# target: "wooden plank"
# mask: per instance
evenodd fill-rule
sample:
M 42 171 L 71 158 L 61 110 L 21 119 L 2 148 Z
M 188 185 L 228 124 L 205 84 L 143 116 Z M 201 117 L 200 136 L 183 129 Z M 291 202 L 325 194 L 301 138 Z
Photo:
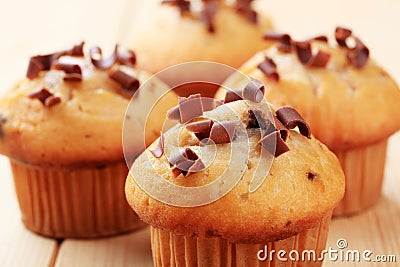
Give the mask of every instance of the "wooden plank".
M 10 170 L 7 159 L 1 156 L 0 161 L 0 168 L 2 176 L 0 179 L 0 240 L 0 266 L 5 266 L 9 267 L 18 266 L 48 266 L 58 246 L 55 240 L 42 237 L 35 234 L 27 230 L 23 225 L 20 218 L 20 214 L 15 194 Z
M 111 238 L 107 238 L 95 240 L 65 240 L 61 245 L 55 267 L 65 267 L 72 266 L 79 267 L 94 266 L 98 267 L 115 266 L 129 266 L 146 267 L 153 266 L 152 262 L 150 244 L 150 232 L 148 227 L 147 227 L 136 232 L 126 235 Z

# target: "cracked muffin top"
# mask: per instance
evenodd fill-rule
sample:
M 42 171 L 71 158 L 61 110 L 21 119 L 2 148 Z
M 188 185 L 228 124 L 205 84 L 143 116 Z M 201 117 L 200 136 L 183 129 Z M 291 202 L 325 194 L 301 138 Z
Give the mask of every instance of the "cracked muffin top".
M 20 80 L 1 97 L 0 102 L 1 129 L 0 144 L 0 153 L 13 159 L 32 164 L 51 165 L 67 165 L 85 163 L 100 163 L 111 162 L 123 159 L 122 142 L 122 128 L 125 112 L 130 99 L 142 84 L 150 77 L 148 73 L 136 70 L 132 67 L 135 62 L 135 54 L 131 51 L 121 51 L 117 46 L 111 56 L 103 58 L 100 47 L 93 47 L 84 56 L 83 43 L 71 49 L 51 54 L 32 57 L 28 66 L 27 77 Z M 132 101 L 137 105 L 147 106 L 153 104 L 158 93 L 167 90 L 166 84 L 152 78 Z M 148 145 L 157 137 L 164 120 L 160 115 L 152 116 L 147 123 L 149 134 L 145 137 Z M 176 96 L 171 91 L 163 100 L 164 106 L 158 106 L 161 112 L 165 112 L 168 108 L 176 104 Z M 143 130 L 145 123 L 145 117 L 136 116 L 130 120 L 137 120 L 132 124 L 139 130 Z
M 157 228 L 163 229 L 179 234 L 203 237 L 220 236 L 233 242 L 260 243 L 283 239 L 315 226 L 322 218 L 327 217 L 343 196 L 344 192 L 344 176 L 338 160 L 332 152 L 312 136 L 306 123 L 293 108 L 284 107 L 274 111 L 269 115 L 261 105 L 247 100 L 239 100 L 219 106 L 210 112 L 196 112 L 194 108 L 195 104 L 190 105 L 190 117 L 182 116 L 181 123 L 166 132 L 160 140 L 156 142 L 138 157 L 131 169 L 125 185 L 125 190 L 128 202 L 143 221 Z M 180 115 L 185 114 L 185 105 L 179 105 Z M 234 184 L 232 191 L 224 191 L 228 184 Z M 222 191 L 221 198 L 212 198 Z M 255 187 L 251 187 L 255 181 L 260 184 Z M 262 170 L 267 165 L 268 171 Z M 183 188 L 174 189 L 175 185 Z M 188 202 L 196 204 L 188 206 Z M 209 202 L 210 197 L 215 201 Z M 211 190 L 204 190 L 207 186 Z
M 276 107 L 288 105 L 295 107 L 304 118 L 309 122 L 315 136 L 333 150 L 337 151 L 349 149 L 373 143 L 389 136 L 400 128 L 400 91 L 395 82 L 384 69 L 369 57 L 369 49 L 349 29 L 337 28 L 335 34 L 336 40 L 329 40 L 324 35 L 302 42 L 296 42 L 288 34 L 266 33 L 265 39 L 275 42 L 274 46 L 253 56 L 240 68 L 241 72 L 249 76 L 260 80 L 266 84 L 265 97 Z M 241 80 L 240 75 L 235 75 L 227 79 L 225 85 L 229 88 L 245 82 Z M 219 98 L 223 97 L 224 93 L 221 89 L 217 94 Z

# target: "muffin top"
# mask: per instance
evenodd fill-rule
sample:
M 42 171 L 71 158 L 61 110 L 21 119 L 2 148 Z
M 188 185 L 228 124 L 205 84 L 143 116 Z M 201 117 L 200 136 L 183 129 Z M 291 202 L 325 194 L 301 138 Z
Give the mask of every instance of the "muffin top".
M 220 0 L 212 1 L 169 1 L 154 0 L 146 2 L 142 8 L 141 13 L 137 15 L 129 45 L 142 57 L 137 67 L 155 73 L 173 65 L 191 61 L 210 61 L 222 63 L 237 68 L 256 52 L 268 46 L 261 38 L 265 30 L 271 29 L 271 21 L 255 7 L 252 7 L 252 1 L 239 1 L 235 4 L 228 5 L 225 1 Z
M 322 144 L 311 136 L 307 125 L 293 108 L 287 107 L 277 110 L 276 116 L 267 113 L 262 104 L 246 100 L 240 100 L 222 105 L 195 118 L 190 117 L 181 120 L 185 124 L 179 124 L 167 132 L 137 159 L 131 169 L 126 184 L 126 195 L 129 203 L 142 220 L 153 226 L 179 234 L 199 236 L 220 236 L 233 242 L 259 243 L 283 239 L 315 226 L 323 217 L 328 216 L 344 194 L 344 176 L 337 158 Z M 172 189 L 171 184 L 185 188 L 181 191 Z M 227 184 L 233 185 L 231 191 L 225 191 Z M 202 191 L 204 187 L 212 185 L 209 191 Z M 190 165 L 183 158 L 192 160 Z M 185 205 L 193 200 L 194 205 Z M 185 191 L 194 188 L 199 191 Z M 284 125 L 293 130 L 288 130 Z
M 0 144 L 0 152 L 9 157 L 26 163 L 48 165 L 66 165 L 86 163 L 104 163 L 123 159 L 122 146 L 122 126 L 126 109 L 131 98 L 141 85 L 150 75 L 145 72 L 136 70 L 131 67 L 135 64 L 135 54 L 131 51 L 124 51 L 116 47 L 111 57 L 102 57 L 100 47 L 91 47 L 89 55 L 84 56 L 84 44 L 82 43 L 71 49 L 51 54 L 32 57 L 30 61 L 26 77 L 22 79 L 4 94 L 0 100 L 1 131 Z M 147 85 L 150 88 L 141 89 L 132 101 L 142 105 L 148 102 L 153 103 L 155 90 L 167 90 L 166 85 L 152 78 Z M 158 129 L 150 132 L 147 142 L 151 143 L 158 135 L 160 127 L 157 118 L 154 127 L 150 121 L 149 126 Z M 135 124 L 144 126 L 144 119 L 138 116 L 130 119 L 139 121 Z M 171 106 L 176 104 L 175 96 L 170 96 Z
M 335 34 L 336 40 L 333 41 L 322 35 L 303 42 L 294 41 L 288 34 L 266 33 L 265 38 L 276 43 L 273 47 L 258 53 L 246 62 L 239 70 L 243 73 L 266 83 L 266 98 L 276 107 L 290 105 L 296 108 L 299 112 L 310 124 L 316 137 L 334 151 L 344 150 L 374 143 L 389 136 L 400 128 L 400 90 L 389 74 L 373 60 L 369 58 L 369 49 L 349 29 L 337 28 Z M 233 75 L 225 83 L 226 87 L 237 86 L 246 82 L 238 75 Z M 217 93 L 219 97 L 223 97 L 222 90 Z

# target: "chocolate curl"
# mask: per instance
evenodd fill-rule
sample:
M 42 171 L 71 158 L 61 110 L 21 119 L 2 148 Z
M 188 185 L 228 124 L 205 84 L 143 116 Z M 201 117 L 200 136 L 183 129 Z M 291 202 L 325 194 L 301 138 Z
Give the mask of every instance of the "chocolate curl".
M 193 132 L 200 141 L 204 139 L 209 138 L 212 127 L 214 122 L 211 120 L 205 120 L 203 121 L 193 122 L 186 125 L 186 129 L 191 132 Z
M 236 10 L 250 22 L 256 24 L 258 20 L 258 15 L 256 11 L 252 9 L 252 8 L 251 4 L 253 0 L 236 0 Z
M 61 102 L 61 98 L 57 96 L 55 96 L 45 88 L 43 88 L 39 90 L 32 93 L 27 96 L 32 99 L 37 99 L 46 107 L 51 107 Z
M 75 45 L 66 53 L 67 55 L 80 57 L 84 56 L 84 53 L 83 48 L 85 43 L 82 41 L 80 44 L 76 45 Z
M 280 50 L 282 52 L 291 52 L 292 50 L 292 40 L 289 34 L 278 33 L 273 31 L 268 31 L 263 35 L 264 40 L 270 41 L 274 41 L 278 42 L 278 50 Z
M 281 136 L 278 131 L 275 131 L 263 137 L 259 142 L 263 148 L 270 152 L 270 153 L 276 157 L 278 157 L 282 154 L 290 150 L 289 149 L 289 148 L 281 137 Z
M 215 27 L 213 23 L 213 21 L 214 17 L 217 12 L 217 6 L 215 2 L 213 1 L 209 2 L 203 2 L 203 7 L 201 11 L 200 12 L 200 21 L 205 25 L 208 32 L 213 33 L 215 32 Z
M 310 39 L 311 41 L 313 40 L 323 42 L 328 43 L 328 37 L 324 35 L 318 35 L 320 36 L 316 36 Z
M 136 63 L 136 54 L 131 50 L 126 50 L 124 51 L 118 51 L 117 56 L 117 60 L 119 64 L 124 65 L 130 66 L 133 67 Z
M 277 67 L 275 63 L 270 57 L 266 56 L 265 55 L 265 60 L 259 64 L 258 65 L 257 67 L 262 71 L 265 76 L 277 82 L 279 81 L 279 75 L 277 71 Z
M 261 102 L 264 97 L 264 93 L 265 89 L 263 84 L 259 81 L 254 79 L 252 79 L 252 81 L 247 84 L 243 91 L 243 98 L 257 103 Z
M 355 67 L 360 69 L 361 68 L 367 63 L 369 56 L 369 50 L 361 41 L 361 40 L 355 37 L 356 45 L 354 49 L 349 49 L 349 50 L 346 55 L 347 58 L 350 63 Z
M 170 159 L 169 162 L 171 167 L 174 166 L 172 170 L 172 175 L 173 173 L 174 178 L 182 174 L 186 177 L 191 174 L 202 170 L 205 168 L 204 164 L 194 151 L 189 148 L 186 148 L 183 152 L 179 153 Z
M 227 91 L 226 92 L 224 101 L 225 105 L 227 103 L 236 101 L 244 99 L 243 98 L 243 90 L 229 90 Z
M 294 108 L 290 107 L 282 107 L 276 111 L 277 117 L 279 120 L 286 128 L 291 129 L 298 127 L 301 134 L 307 138 L 311 138 L 311 132 L 310 128 L 308 124 Z
M 112 54 L 107 58 L 103 58 L 102 53 L 102 51 L 100 47 L 96 46 L 91 47 L 89 51 L 89 55 L 92 63 L 96 68 L 103 69 L 107 69 L 111 67 L 116 61 L 118 57 L 118 45 L 116 45 Z
M 124 89 L 123 96 L 129 98 L 133 96 L 139 87 L 140 86 L 140 82 L 136 78 L 131 76 L 120 70 L 118 70 L 109 74 L 109 77 L 121 85 L 122 89 Z
M 325 67 L 327 64 L 329 60 L 331 55 L 328 53 L 321 50 L 317 50 L 319 51 L 314 55 L 312 53 L 311 44 L 308 40 L 304 42 L 297 42 L 295 43 L 295 47 L 299 60 L 303 65 L 311 67 Z
M 159 141 L 157 145 L 154 149 L 150 149 L 149 151 L 153 154 L 154 157 L 159 158 L 163 155 L 164 151 L 164 136 L 162 132 L 160 132 L 160 136 Z
M 182 15 L 187 12 L 190 12 L 190 1 L 182 0 L 164 0 L 160 2 L 162 3 L 160 4 L 166 4 L 177 7 L 179 8 L 181 15 Z
M 349 29 L 341 27 L 337 27 L 335 30 L 335 38 L 339 46 L 343 47 L 348 48 L 346 41 L 348 37 L 349 37 L 352 35 L 352 31 Z
M 179 97 L 178 99 L 180 116 L 180 123 L 185 123 L 195 118 L 203 115 L 203 108 L 200 94 L 194 94 L 196 95 L 191 95 L 187 98 L 183 97 Z
M 76 64 L 70 64 L 60 63 L 56 63 L 54 66 L 55 69 L 58 70 L 64 71 L 66 75 L 65 74 L 64 80 L 69 81 L 81 81 L 82 79 L 82 71 L 80 66 Z
M 235 131 L 236 123 L 233 121 L 223 121 L 219 122 L 214 122 L 211 129 L 209 137 L 210 141 L 211 140 L 216 144 L 230 143 L 233 140 Z M 209 141 L 203 145 L 207 145 L 213 143 Z
M 326 67 L 327 63 L 328 63 L 331 56 L 331 54 L 323 51 L 322 50 L 318 50 L 318 51 L 310 60 L 307 65 L 311 67 Z
M 268 119 L 264 118 L 264 114 L 261 111 L 257 110 L 248 110 L 248 116 L 249 116 L 247 128 L 260 128 L 263 136 L 277 130 L 272 122 Z

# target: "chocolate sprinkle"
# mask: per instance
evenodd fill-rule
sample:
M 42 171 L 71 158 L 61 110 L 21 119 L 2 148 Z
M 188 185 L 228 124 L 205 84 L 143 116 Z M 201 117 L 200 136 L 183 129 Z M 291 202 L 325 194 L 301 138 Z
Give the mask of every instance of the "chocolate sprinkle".
M 243 98 L 243 90 L 227 90 L 225 96 L 224 102 L 225 104 L 227 103 L 236 101 L 244 99 Z
M 43 88 L 39 90 L 32 93 L 27 96 L 32 99 L 37 99 L 46 107 L 51 107 L 61 102 L 61 98 L 57 96 L 55 96 L 45 88 Z
M 107 58 L 103 58 L 102 53 L 102 51 L 100 47 L 96 46 L 91 47 L 89 51 L 89 55 L 92 63 L 96 68 L 103 69 L 107 69 L 111 67 L 116 61 L 118 57 L 118 45 L 116 45 L 112 54 Z
M 257 103 L 261 102 L 264 97 L 264 93 L 265 89 L 263 84 L 259 81 L 254 79 L 252 79 L 252 81 L 248 83 L 245 87 L 243 91 L 243 98 Z
M 169 158 L 170 167 L 175 166 L 172 170 L 172 175 L 173 173 L 174 178 L 182 174 L 186 177 L 191 174 L 202 170 L 206 167 L 205 166 L 202 161 L 197 155 L 194 151 L 189 148 L 186 148 L 183 152 L 179 153 L 170 159 Z
M 160 132 L 160 134 L 159 141 L 157 145 L 157 146 L 153 149 L 148 150 L 153 154 L 154 157 L 159 158 L 163 155 L 164 151 L 164 136 L 162 132 Z
M 264 148 L 276 157 L 277 157 L 286 152 L 289 151 L 289 148 L 281 137 L 277 130 L 263 137 L 259 142 L 263 148 Z M 274 146 L 275 143 L 275 148 Z
M 138 88 L 139 88 L 140 84 L 139 80 L 138 80 L 134 77 L 131 76 L 124 72 L 120 70 L 113 71 L 115 72 L 110 73 L 109 77 L 121 85 L 123 89 L 124 89 L 128 92 L 130 96 L 133 96 Z
M 200 94 L 194 94 L 196 95 L 191 95 L 187 98 L 183 97 L 179 97 L 178 99 L 180 116 L 180 123 L 185 123 L 195 118 L 200 116 L 203 115 L 203 109 L 202 105 L 201 96 Z
M 209 139 L 213 141 L 216 144 L 230 143 L 233 140 L 235 131 L 236 123 L 233 121 L 224 121 L 218 122 L 218 121 L 213 123 L 210 133 Z M 208 142 L 204 144 L 206 145 L 211 143 L 212 142 Z
M 277 117 L 282 123 L 286 128 L 291 129 L 298 127 L 301 134 L 307 138 L 311 138 L 311 132 L 310 128 L 308 124 L 294 108 L 290 107 L 282 107 L 276 111 Z
M 257 67 L 262 71 L 264 75 L 272 80 L 277 81 L 279 81 L 279 75 L 277 71 L 277 67 L 275 63 L 270 57 L 266 56 L 265 55 L 265 60 L 259 64 L 258 65 Z
M 186 125 L 186 129 L 191 132 L 193 132 L 200 141 L 204 139 L 209 138 L 212 127 L 214 122 L 211 120 L 205 120 L 203 121 L 199 121 L 190 123 Z

